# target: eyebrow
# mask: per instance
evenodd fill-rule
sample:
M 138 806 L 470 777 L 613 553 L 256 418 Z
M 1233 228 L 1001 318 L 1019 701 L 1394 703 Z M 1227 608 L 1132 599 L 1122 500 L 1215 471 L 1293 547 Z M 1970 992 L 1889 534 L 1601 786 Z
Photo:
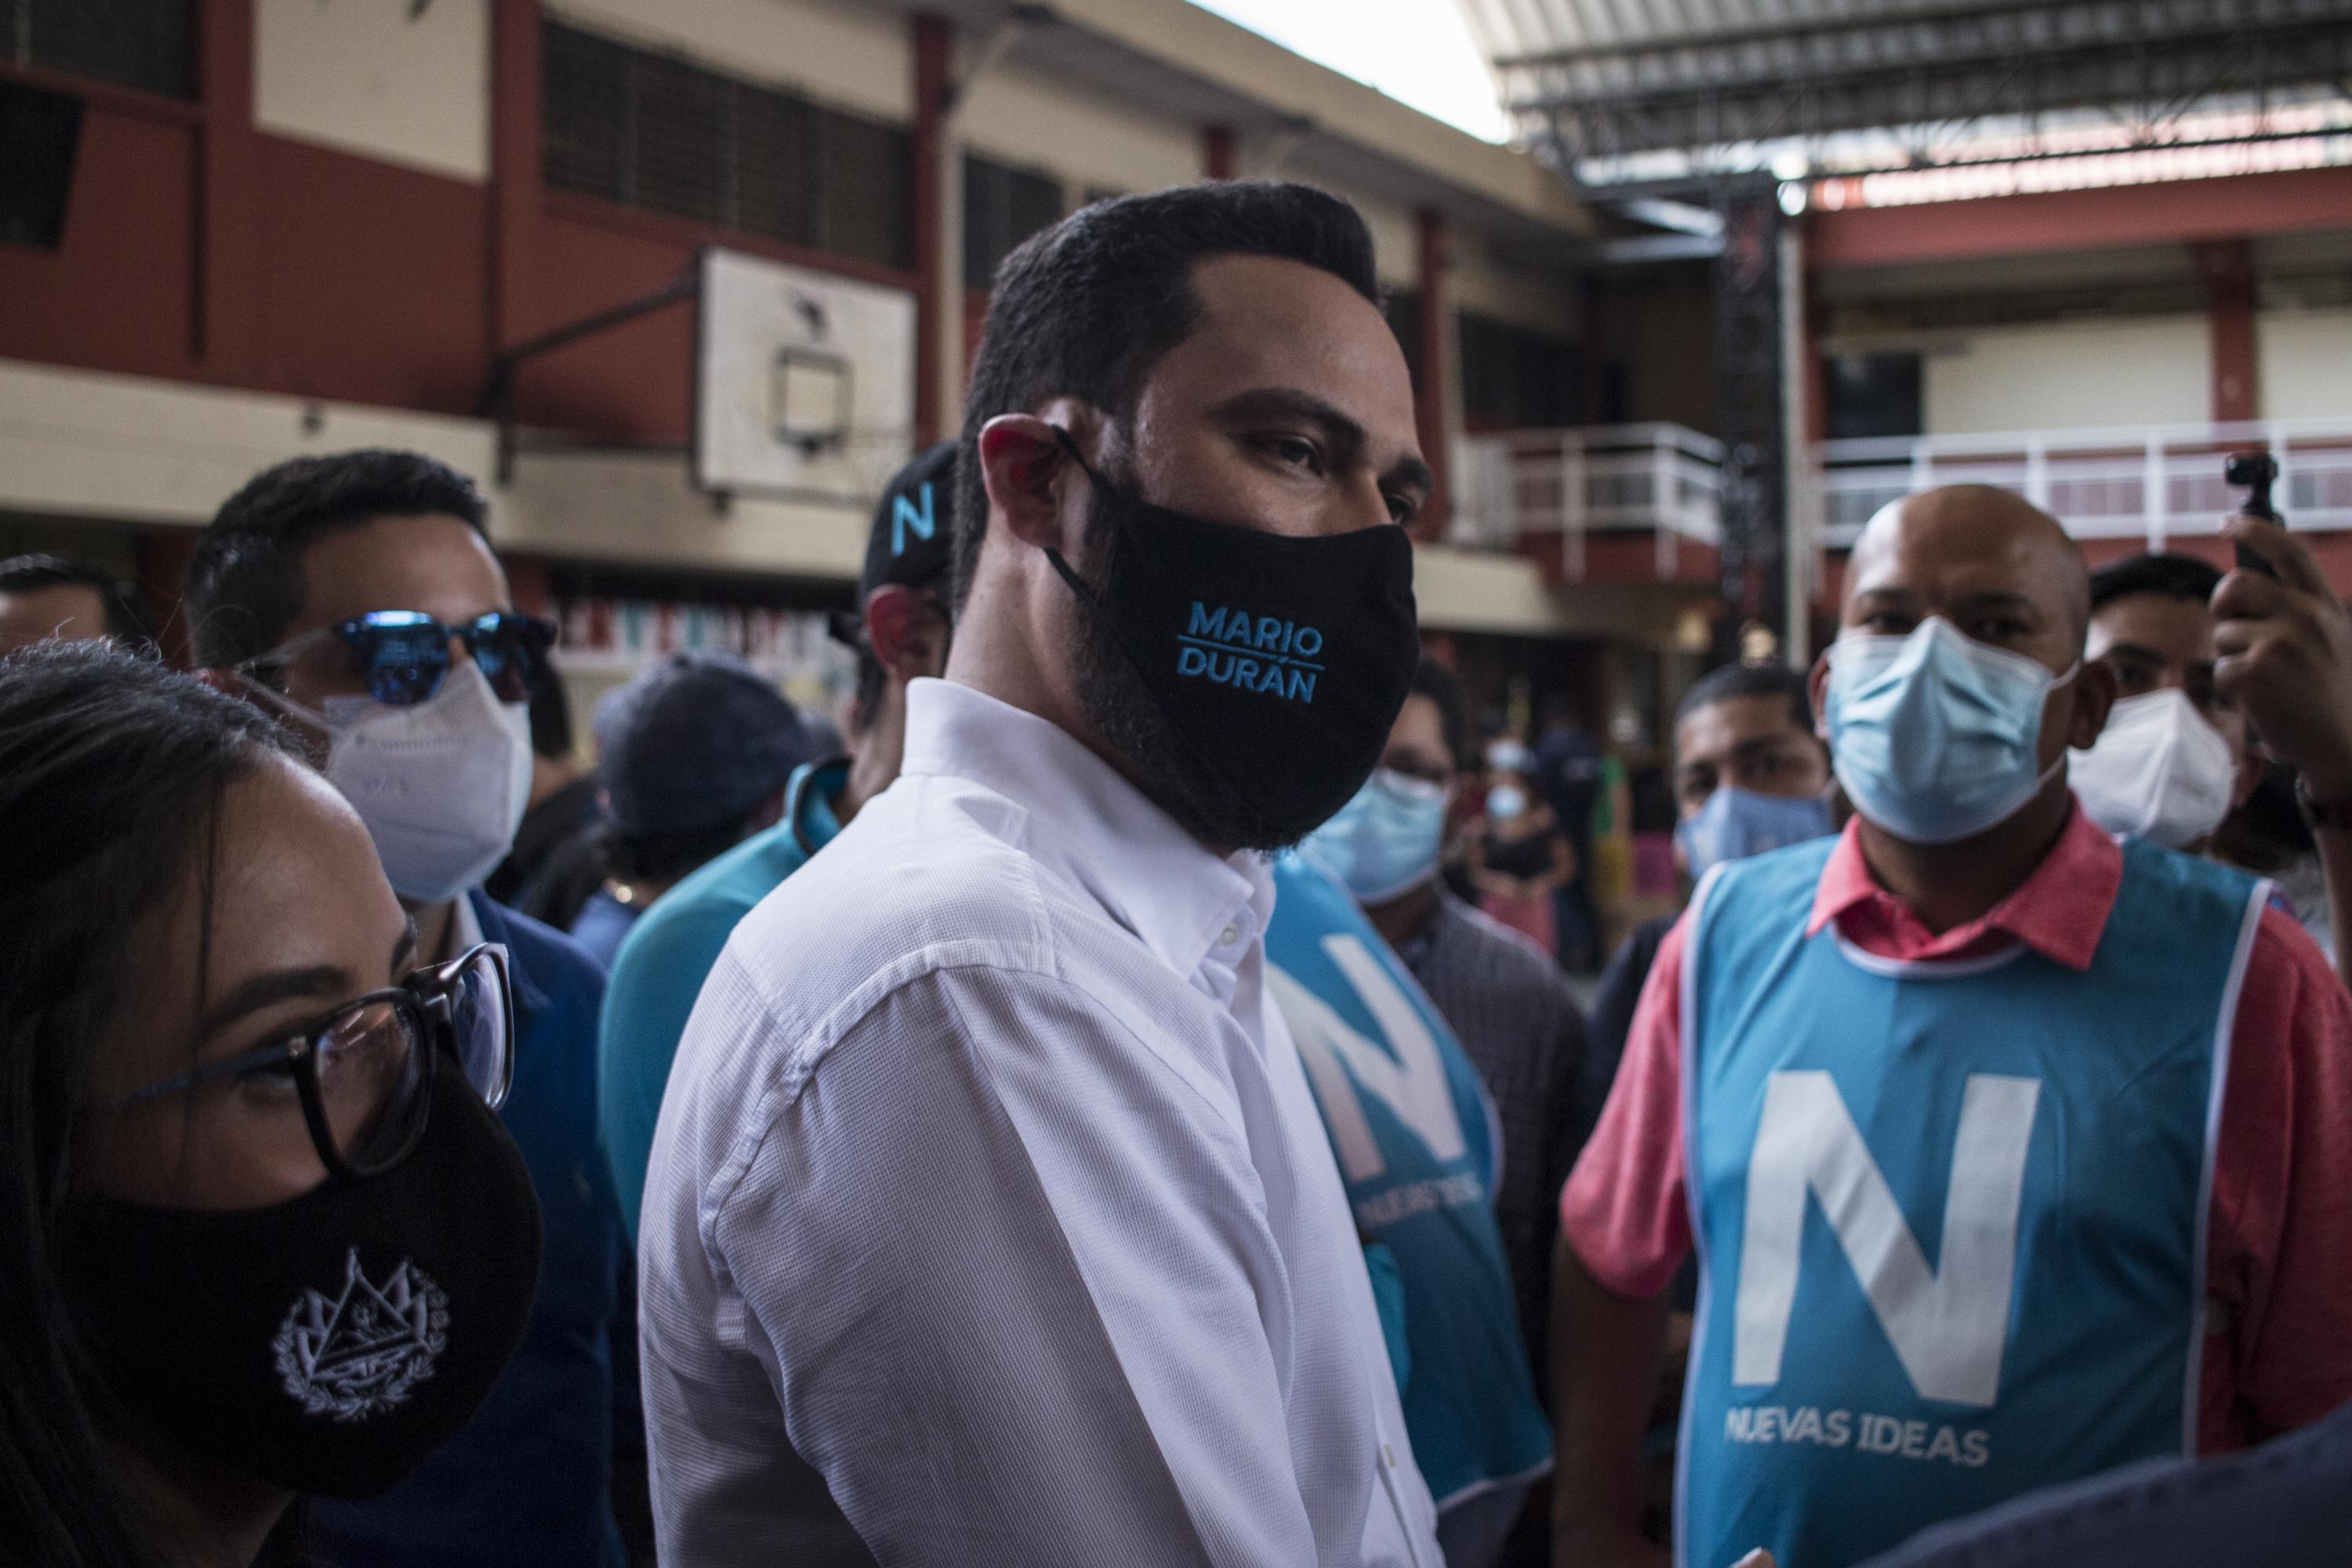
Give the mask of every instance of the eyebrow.
M 268 971 L 247 979 L 203 1018 L 200 1033 L 206 1039 L 247 1016 L 278 1003 L 297 998 L 334 996 L 352 989 L 352 976 L 339 965 L 323 964 Z
M 2042 607 L 2028 595 L 2000 590 L 1987 590 L 1961 595 L 1955 603 L 1955 608 L 2029 610 L 2038 616 L 2043 613 Z
M 300 998 L 333 996 L 352 989 L 352 977 L 338 964 L 319 964 L 265 972 L 246 981 L 202 1019 L 200 1036 L 206 1039 L 249 1015 L 280 1002 Z M 397 974 L 405 960 L 413 958 L 418 939 L 414 917 L 406 920 L 391 950 L 390 968 Z
M 2126 642 L 2115 642 L 2105 648 L 2099 657 L 2102 660 L 2119 657 L 2159 664 L 2171 662 L 2165 654 L 2143 645 Z
M 1269 387 L 1248 390 L 1228 398 L 1211 410 L 1213 417 L 1228 423 L 1261 419 L 1293 419 L 1319 426 L 1328 440 L 1348 459 L 1352 459 L 1369 446 L 1368 433 L 1358 420 L 1326 399 L 1298 387 Z M 1412 488 L 1425 496 L 1434 489 L 1434 472 L 1422 457 L 1407 454 L 1381 474 L 1381 481 Z

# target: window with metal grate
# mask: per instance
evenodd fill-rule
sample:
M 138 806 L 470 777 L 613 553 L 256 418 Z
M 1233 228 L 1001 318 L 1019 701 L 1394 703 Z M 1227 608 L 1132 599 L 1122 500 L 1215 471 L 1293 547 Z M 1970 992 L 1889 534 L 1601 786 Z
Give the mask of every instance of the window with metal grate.
M 56 249 L 61 243 L 82 121 L 83 104 L 78 97 L 40 90 L 14 82 L 0 81 L 0 241 Z
M 196 95 L 194 0 L 0 0 L 0 46 L 16 64 L 43 68 L 167 97 L 193 100 Z
M 991 288 L 997 266 L 1024 240 L 1063 217 L 1063 186 L 1048 174 L 1009 166 L 968 153 L 963 159 L 964 279 L 967 289 L 984 291 Z
M 1464 413 L 1492 427 L 1539 428 L 1580 423 L 1581 384 L 1580 350 L 1573 341 L 1465 311 L 1457 314 L 1458 349 Z
M 545 26 L 542 57 L 543 175 L 550 186 L 897 268 L 911 265 L 910 139 L 905 131 L 818 105 L 803 98 L 549 21 Z

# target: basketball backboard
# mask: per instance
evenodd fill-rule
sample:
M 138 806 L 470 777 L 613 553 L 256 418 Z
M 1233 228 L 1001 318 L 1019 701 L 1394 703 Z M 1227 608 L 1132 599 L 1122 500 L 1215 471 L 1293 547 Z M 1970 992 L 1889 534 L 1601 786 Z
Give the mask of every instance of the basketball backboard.
M 916 304 L 907 292 L 712 247 L 700 252 L 693 468 L 696 486 L 710 491 L 767 494 L 817 503 L 866 509 L 911 451 Z

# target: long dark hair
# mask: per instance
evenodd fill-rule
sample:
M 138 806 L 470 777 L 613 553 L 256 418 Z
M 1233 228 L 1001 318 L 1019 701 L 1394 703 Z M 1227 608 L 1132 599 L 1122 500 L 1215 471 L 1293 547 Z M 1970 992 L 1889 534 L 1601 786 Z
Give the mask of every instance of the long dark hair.
M 38 646 L 0 659 L 0 1544 L 2 1555 L 54 1568 L 163 1568 L 184 1556 L 146 1527 L 146 1508 L 123 1487 L 107 1447 L 114 1410 L 80 1343 L 60 1287 L 56 1248 L 59 1206 L 74 1182 L 74 1130 L 94 1051 L 131 975 L 132 928 L 192 872 L 209 910 L 215 827 L 225 790 L 288 742 L 272 720 L 190 678 L 102 643 Z

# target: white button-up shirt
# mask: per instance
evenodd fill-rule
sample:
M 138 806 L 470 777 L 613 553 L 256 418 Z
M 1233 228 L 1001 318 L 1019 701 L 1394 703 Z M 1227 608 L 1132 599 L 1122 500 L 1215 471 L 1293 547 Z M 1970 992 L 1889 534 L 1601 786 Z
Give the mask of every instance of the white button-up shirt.
M 968 689 L 928 679 L 912 684 L 903 776 L 740 926 L 704 989 L 677 1057 L 653 1150 L 641 1229 L 640 1326 L 655 1510 L 664 1563 L 1117 1567 L 1188 1564 L 1440 1566 L 1431 1500 L 1412 1459 L 1361 1256 L 1329 1149 L 1289 1035 L 1265 994 L 1262 942 L 1273 886 L 1255 857 L 1211 855 L 1109 766 L 1055 725 Z

